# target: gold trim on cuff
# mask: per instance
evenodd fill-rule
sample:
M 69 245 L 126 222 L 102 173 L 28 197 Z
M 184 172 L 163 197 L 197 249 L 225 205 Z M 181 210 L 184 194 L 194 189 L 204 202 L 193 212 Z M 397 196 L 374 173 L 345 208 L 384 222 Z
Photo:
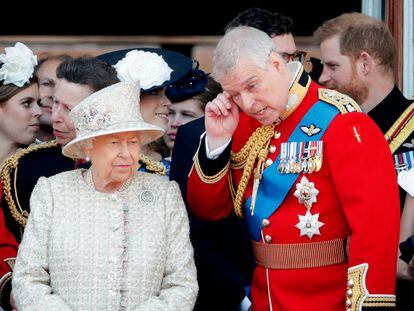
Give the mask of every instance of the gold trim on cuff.
M 216 174 L 212 176 L 207 175 L 203 172 L 199 162 L 198 153 L 198 151 L 194 159 L 194 166 L 199 177 L 204 183 L 209 184 L 215 183 L 222 179 L 225 176 L 229 169 L 230 161 L 226 164 L 227 165 Z

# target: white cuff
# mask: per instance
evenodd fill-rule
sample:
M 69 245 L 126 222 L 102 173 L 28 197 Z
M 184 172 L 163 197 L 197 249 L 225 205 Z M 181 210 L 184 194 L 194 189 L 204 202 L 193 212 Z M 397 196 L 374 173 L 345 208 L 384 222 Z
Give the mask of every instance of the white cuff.
M 248 311 L 251 306 L 251 303 L 248 297 L 246 295 L 243 300 L 241 302 L 239 306 L 239 311 Z
M 230 143 L 231 141 L 231 139 L 230 139 L 223 145 L 219 147 L 212 151 L 209 150 L 208 145 L 208 140 L 207 142 L 208 137 L 206 135 L 205 143 L 206 155 L 208 159 L 212 160 L 217 159 Z
M 405 171 L 401 171 L 398 175 L 398 182 L 401 187 L 411 196 L 414 197 L 414 168 L 409 169 L 411 170 Z

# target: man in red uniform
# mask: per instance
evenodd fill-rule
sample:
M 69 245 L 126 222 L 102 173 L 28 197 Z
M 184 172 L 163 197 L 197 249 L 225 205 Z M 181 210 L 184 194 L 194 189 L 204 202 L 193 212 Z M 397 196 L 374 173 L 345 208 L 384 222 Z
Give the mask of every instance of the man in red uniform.
M 234 209 L 238 215 L 245 217 L 250 231 L 257 266 L 252 285 L 253 310 L 377 310 L 392 310 L 395 305 L 394 286 L 399 223 L 398 192 L 392 159 L 385 139 L 373 121 L 363 113 L 352 99 L 338 92 L 321 88 L 310 79 L 299 62 L 293 62 L 286 65 L 277 53 L 274 44 L 265 33 L 251 27 L 237 27 L 226 34 L 220 41 L 214 53 L 213 75 L 222 85 L 224 92 L 206 106 L 206 134 L 201 142 L 189 180 L 187 195 L 190 206 L 196 215 L 202 218 L 216 220 L 225 217 Z

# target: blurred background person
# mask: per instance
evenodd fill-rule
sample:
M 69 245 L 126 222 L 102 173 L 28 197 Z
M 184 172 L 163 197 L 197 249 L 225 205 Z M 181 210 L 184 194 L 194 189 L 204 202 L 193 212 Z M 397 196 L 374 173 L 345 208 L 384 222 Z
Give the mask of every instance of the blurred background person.
M 101 55 L 98 58 L 105 61 L 116 68 L 118 77 L 121 81 L 139 81 L 141 89 L 140 104 L 140 108 L 143 119 L 147 122 L 158 126 L 166 131 L 168 128 L 168 116 L 171 103 L 165 93 L 167 86 L 185 76 L 192 68 L 192 60 L 179 52 L 156 48 L 137 48 L 135 49 L 130 49 L 114 51 Z M 161 147 L 163 144 L 162 138 L 161 141 L 142 146 L 140 158 L 140 170 L 155 173 L 159 175 L 169 175 L 170 161 L 165 158 L 169 156 L 167 147 Z
M 40 126 L 39 118 L 42 113 L 38 104 L 39 98 L 39 93 L 37 79 L 33 75 L 34 69 L 37 63 L 37 58 L 29 48 L 18 41 L 14 47 L 7 47 L 4 53 L 0 55 L 0 158 L 0 165 L 7 158 L 14 154 L 18 148 L 33 143 Z
M 207 75 L 204 71 L 197 69 L 193 69 L 183 78 L 167 87 L 166 94 L 172 103 L 169 108 L 169 112 L 168 119 L 169 119 L 167 132 L 163 137 L 165 143 L 169 150 L 169 156 L 171 157 L 174 144 L 179 126 L 204 116 L 204 109 L 207 102 L 212 100 L 220 93 L 221 87 L 215 80 Z
M 49 141 L 54 139 L 51 117 L 52 114 L 53 98 L 54 93 L 57 82 L 56 71 L 57 67 L 64 61 L 70 58 L 68 55 L 52 55 L 40 59 L 37 68 L 36 66 L 35 76 L 37 77 L 39 86 L 40 100 L 39 104 L 42 112 L 40 119 L 40 127 L 36 138 L 41 141 Z

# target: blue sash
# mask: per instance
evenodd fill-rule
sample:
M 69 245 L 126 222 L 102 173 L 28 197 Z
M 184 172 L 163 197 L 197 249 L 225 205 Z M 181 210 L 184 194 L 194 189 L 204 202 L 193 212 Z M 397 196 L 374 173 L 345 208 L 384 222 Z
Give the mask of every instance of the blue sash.
M 254 215 L 251 217 L 250 209 L 251 195 L 247 200 L 245 204 L 245 211 L 246 219 L 251 236 L 256 242 L 261 240 L 262 219 L 267 218 L 275 212 L 281 204 L 298 177 L 299 173 L 281 174 L 278 173 L 277 168 L 280 162 L 280 153 L 273 164 L 264 170 L 258 191 L 255 206 Z M 298 124 L 289 138 L 287 142 L 303 142 L 320 140 L 332 120 L 339 112 L 335 106 L 322 101 L 318 101 L 313 105 Z M 308 126 L 313 123 L 322 129 L 319 133 L 309 136 L 300 130 L 300 126 Z

